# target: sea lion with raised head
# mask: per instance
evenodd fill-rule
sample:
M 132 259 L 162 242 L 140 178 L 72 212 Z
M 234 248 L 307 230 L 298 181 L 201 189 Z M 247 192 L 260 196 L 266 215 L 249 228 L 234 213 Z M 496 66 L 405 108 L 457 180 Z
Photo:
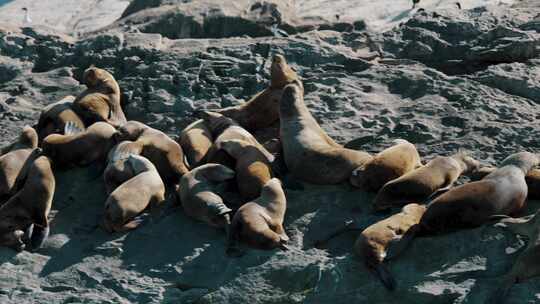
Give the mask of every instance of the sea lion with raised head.
M 271 250 L 277 248 L 284 250 L 288 249 L 286 245 L 289 239 L 283 227 L 284 218 L 287 205 L 286 198 L 280 180 L 276 178 L 273 178 L 263 186 L 260 196 L 255 200 L 242 205 L 234 215 L 231 226 L 229 230 L 226 253 L 231 256 L 237 256 L 242 253 L 239 251 L 238 242 L 246 244 L 252 248 L 264 250 Z
M 290 84 L 285 87 L 280 104 L 280 137 L 282 145 L 283 154 L 287 168 L 294 176 L 303 181 L 315 184 L 336 184 L 348 181 L 354 169 L 362 166 L 373 158 L 369 153 L 345 148 L 333 141 L 324 131 L 310 113 L 304 102 L 302 87 L 298 84 Z
M 270 162 L 261 149 L 257 146 L 242 140 L 236 139 L 221 141 L 219 148 L 222 149 L 235 159 L 236 163 L 235 169 L 237 186 L 242 197 L 246 200 L 251 200 L 260 196 L 263 187 L 272 177 L 272 171 Z
M 420 156 L 415 146 L 406 140 L 400 139 L 394 140 L 394 145 L 382 151 L 373 157 L 373 159 L 353 171 L 349 182 L 354 186 L 370 192 L 377 192 L 384 184 L 401 176 L 421 166 L 422 166 Z
M 25 231 L 33 225 L 32 233 L 30 236 L 30 244 L 32 249 L 40 248 L 48 236 L 49 232 L 49 223 L 48 216 L 51 209 L 56 184 L 54 175 L 51 166 L 51 162 L 49 158 L 45 156 L 39 156 L 32 164 L 23 180 L 24 180 L 21 190 L 8 200 L 5 204 L 0 207 L 0 238 L 7 239 L 12 245 L 15 239 L 15 244 L 20 244 L 20 239 L 16 240 L 15 236 L 21 236 L 18 231 Z
M 60 167 L 79 166 L 85 166 L 97 161 L 101 161 L 106 159 L 108 153 L 115 143 L 115 137 L 116 129 L 109 124 L 104 122 L 96 122 L 84 131 L 76 130 L 72 132 L 68 132 L 64 135 L 58 134 L 52 134 L 48 136 L 43 140 L 42 145 L 43 153 L 53 159 L 54 163 Z M 68 128 L 72 124 L 67 124 Z
M 128 165 L 129 155 L 141 155 L 143 147 L 139 142 L 123 141 L 110 150 L 108 155 L 107 166 L 104 172 L 104 180 L 107 193 L 109 194 L 126 181 L 135 176 L 135 172 L 132 170 L 132 166 Z
M 110 124 L 115 127 L 118 127 L 126 122 L 126 118 L 121 107 L 120 94 L 120 89 L 118 84 L 112 74 L 103 69 L 92 66 L 84 71 L 82 82 L 87 86 L 86 90 L 76 97 L 73 103 L 73 110 L 84 120 L 86 125 L 90 125 L 96 122 L 102 121 Z
M 514 215 L 523 209 L 527 195 L 527 185 L 525 181 L 525 175 L 534 167 L 540 163 L 539 157 L 533 153 L 525 152 L 520 152 L 507 157 L 501 164 L 499 168 L 488 175 L 481 180 L 465 184 L 451 189 L 433 200 L 428 206 L 427 210 L 421 219 L 419 233 L 423 235 L 429 235 L 447 232 L 452 230 L 464 228 L 475 228 L 489 221 L 491 217 L 498 215 Z
M 184 159 L 184 154 L 180 145 L 164 133 L 156 129 L 150 127 L 138 121 L 129 121 L 120 127 L 116 136 L 116 141 L 122 141 L 127 140 L 135 142 L 142 145 L 142 151 L 141 155 L 149 159 L 155 165 L 163 180 L 166 184 L 177 183 L 181 177 L 189 171 Z
M 213 137 L 210 130 L 202 119 L 199 119 L 186 127 L 181 133 L 178 141 L 184 152 L 188 163 L 191 168 L 194 168 L 201 164 L 203 160 L 213 143 Z
M 115 189 L 109 196 L 105 204 L 105 212 L 103 226 L 109 232 L 122 232 L 131 230 L 136 228 L 143 222 L 136 217 L 149 207 L 155 212 L 165 200 L 165 186 L 155 166 L 147 159 L 139 155 L 129 154 L 126 165 L 130 167 L 135 176 L 128 180 Z
M 238 122 L 240 126 L 244 127 L 248 130 L 253 131 L 270 126 L 279 119 L 279 104 L 283 89 L 288 84 L 299 79 L 298 75 L 288 65 L 284 56 L 278 54 L 273 56 L 270 72 L 271 76 L 271 80 L 268 87 L 254 96 L 248 101 L 240 105 L 213 111 L 229 117 Z
M 216 228 L 227 229 L 231 222 L 230 214 L 232 210 L 226 206 L 222 198 L 215 192 L 220 183 L 234 178 L 235 172 L 227 167 L 219 164 L 215 164 L 211 163 L 200 166 L 194 169 L 182 177 L 178 189 L 178 197 L 184 211 L 188 216 Z
M 72 107 L 75 96 L 66 96 L 61 100 L 45 107 L 42 111 L 40 115 L 36 129 L 40 141 L 52 133 L 63 134 L 67 123 L 70 122 L 74 124 L 79 130 L 85 130 L 85 125 L 81 118 L 75 112 Z
M 375 198 L 374 203 L 374 209 L 380 211 L 394 207 L 401 207 L 409 203 L 423 203 L 430 197 L 436 193 L 449 190 L 461 174 L 465 174 L 473 171 L 479 166 L 479 162 L 474 159 L 465 152 L 461 151 L 449 157 L 438 156 L 431 160 L 424 166 L 422 166 L 394 180 L 388 182 L 380 189 Z

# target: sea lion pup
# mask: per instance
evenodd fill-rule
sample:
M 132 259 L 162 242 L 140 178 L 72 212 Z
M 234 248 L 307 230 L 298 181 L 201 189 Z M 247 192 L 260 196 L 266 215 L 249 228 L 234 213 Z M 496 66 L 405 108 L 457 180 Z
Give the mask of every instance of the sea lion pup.
M 240 105 L 214 111 L 231 118 L 239 123 L 240 125 L 248 130 L 252 131 L 271 126 L 275 121 L 279 120 L 279 105 L 283 89 L 288 84 L 299 79 L 298 75 L 289 67 L 284 56 L 278 54 L 273 56 L 271 68 L 271 80 L 268 87 L 254 96 L 248 101 Z
M 10 146 L 10 151 L 0 157 L 0 200 L 5 197 L 13 194 L 17 190 L 15 186 L 18 177 L 24 165 L 33 154 L 35 159 L 36 154 L 32 152 L 37 148 L 38 142 L 38 137 L 36 131 L 32 128 L 26 125 L 22 130 L 17 141 Z
M 372 158 L 368 153 L 345 148 L 333 141 L 323 130 L 312 116 L 304 103 L 302 88 L 297 84 L 292 84 L 285 87 L 280 104 L 280 135 L 285 162 L 288 169 L 294 176 L 303 181 L 315 184 L 337 184 L 348 180 L 353 170 L 369 162 Z
M 445 232 L 456 229 L 477 227 L 487 222 L 494 215 L 513 215 L 520 211 L 524 206 L 527 195 L 527 185 L 525 181 L 525 176 L 531 169 L 539 164 L 540 160 L 537 155 L 527 152 L 520 152 L 507 157 L 501 164 L 499 168 L 479 181 L 469 183 L 451 189 L 433 200 L 421 220 L 419 231 L 421 235 L 430 235 Z
M 176 183 L 185 174 L 189 171 L 184 161 L 184 154 L 180 145 L 164 133 L 156 129 L 150 127 L 138 121 L 129 121 L 120 127 L 116 136 L 116 141 L 130 140 L 142 145 L 142 151 L 141 155 L 149 159 L 156 167 L 165 183 Z
M 370 192 L 377 192 L 384 184 L 401 176 L 421 166 L 422 166 L 420 156 L 414 145 L 407 141 L 402 139 L 397 139 L 393 141 L 395 145 L 384 150 L 374 156 L 372 160 L 366 163 L 362 166 L 354 170 L 350 178 L 350 183 L 354 186 Z
M 79 130 L 72 124 L 68 123 L 66 129 L 65 135 L 57 134 L 52 134 L 48 136 L 43 140 L 42 145 L 43 153 L 53 159 L 55 164 L 61 167 L 76 166 L 85 166 L 97 161 L 105 160 L 108 153 L 115 143 L 114 135 L 117 131 L 110 124 L 103 122 L 97 122 L 84 131 Z
M 213 227 L 227 229 L 231 222 L 230 214 L 232 210 L 226 206 L 221 197 L 215 193 L 218 184 L 235 177 L 235 172 L 227 167 L 219 164 L 205 164 L 194 169 L 182 177 L 180 183 L 177 193 L 184 211 L 188 216 L 200 221 L 204 222 Z
M 503 284 L 490 298 L 486 303 L 503 303 L 507 298 L 507 294 L 514 284 L 523 282 L 534 277 L 540 276 L 540 211 L 537 211 L 534 215 L 530 215 L 522 218 L 514 218 L 506 217 L 494 226 L 507 229 L 514 233 L 528 237 L 528 243 L 524 250 L 519 255 L 511 269 L 503 278 Z
M 137 228 L 143 222 L 135 217 L 142 213 L 149 205 L 153 212 L 157 210 L 165 199 L 165 186 L 155 166 L 147 159 L 141 156 L 132 154 L 128 156 L 127 165 L 131 167 L 135 176 L 125 182 L 113 191 L 108 198 L 105 204 L 105 212 L 103 225 L 106 230 L 111 233 L 116 232 L 123 232 Z
M 55 188 L 55 178 L 51 168 L 51 162 L 49 158 L 45 156 L 39 156 L 33 163 L 29 169 L 22 186 L 21 190 L 11 197 L 7 203 L 0 207 L 0 235 L 6 236 L 11 233 L 21 235 L 17 231 L 25 231 L 33 224 L 32 234 L 30 236 L 30 244 L 32 249 L 40 248 L 48 236 L 49 232 L 49 221 L 47 217 L 51 209 Z
M 257 198 L 261 193 L 262 187 L 272 178 L 271 163 L 260 148 L 252 144 L 242 140 L 235 139 L 220 141 L 220 148 L 224 150 L 236 160 L 235 173 L 236 171 L 236 180 L 240 194 L 245 200 L 251 200 Z
M 72 122 L 79 130 L 85 130 L 84 122 L 81 119 L 72 108 L 75 97 L 73 96 L 66 96 L 61 100 L 45 107 L 42 111 L 40 115 L 36 129 L 38 133 L 40 142 L 49 135 L 54 133 L 63 134 L 64 131 L 68 122 Z
M 222 142 L 227 140 L 236 139 L 242 140 L 254 145 L 261 150 L 270 162 L 274 161 L 274 156 L 263 147 L 252 134 L 242 127 L 232 119 L 218 113 L 209 111 L 200 111 L 198 114 L 206 123 L 215 139 L 213 144 L 206 155 L 206 163 L 217 163 L 225 165 L 231 168 L 235 167 L 235 162 L 233 158 L 225 152 L 219 148 Z
M 473 171 L 479 166 L 479 162 L 472 158 L 465 151 L 461 151 L 449 157 L 438 156 L 431 160 L 424 166 L 418 168 L 400 177 L 385 184 L 379 191 L 374 201 L 374 210 L 380 211 L 395 207 L 400 207 L 411 202 L 424 202 L 430 197 L 436 193 L 448 190 L 459 177 L 461 174 L 465 174 Z
M 110 150 L 108 156 L 107 167 L 105 168 L 104 175 L 105 186 L 108 194 L 109 194 L 126 181 L 135 176 L 132 166 L 128 165 L 129 155 L 141 155 L 143 146 L 139 143 L 130 141 L 123 141 Z
M 73 103 L 73 109 L 85 122 L 87 126 L 99 121 L 103 121 L 108 123 L 115 127 L 118 127 L 126 122 L 126 118 L 121 107 L 120 100 L 120 88 L 114 77 L 110 73 L 103 69 L 92 66 L 84 71 L 83 78 L 83 82 L 88 88 L 78 96 Z
M 191 168 L 194 168 L 200 165 L 213 143 L 213 138 L 211 132 L 202 119 L 199 119 L 186 127 L 181 133 L 178 141 L 184 152 L 188 163 Z
M 532 169 L 526 174 L 525 178 L 528 188 L 528 194 L 527 198 L 531 200 L 540 200 L 540 169 Z M 472 173 L 471 180 L 479 180 L 497 169 L 497 168 L 488 166 L 479 168 Z
M 255 200 L 242 205 L 234 215 L 228 237 L 226 253 L 230 256 L 237 256 L 241 254 L 239 251 L 238 242 L 242 242 L 252 248 L 264 250 L 271 250 L 275 248 L 279 248 L 283 250 L 288 250 L 286 244 L 289 239 L 283 227 L 283 223 L 286 210 L 286 198 L 280 180 L 276 178 L 273 178 L 263 186 L 260 196 Z

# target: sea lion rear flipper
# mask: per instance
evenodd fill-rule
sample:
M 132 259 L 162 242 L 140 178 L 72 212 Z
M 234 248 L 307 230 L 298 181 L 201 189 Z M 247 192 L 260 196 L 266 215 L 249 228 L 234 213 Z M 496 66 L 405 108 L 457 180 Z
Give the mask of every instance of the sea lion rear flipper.
M 530 221 L 533 220 L 536 214 L 531 215 L 520 218 L 505 217 L 500 216 L 503 219 L 493 226 L 497 227 L 504 228 L 514 233 L 526 236 L 530 236 L 529 235 L 531 231 L 531 226 Z M 493 219 L 497 216 L 492 216 Z
M 48 226 L 44 227 L 37 225 L 33 225 L 33 230 L 30 237 L 30 245 L 32 250 L 35 250 L 41 248 L 46 240 L 47 240 L 50 232 L 50 228 Z
M 388 290 L 392 291 L 396 289 L 397 283 L 388 269 L 383 263 L 379 263 L 373 267 L 374 272 Z
M 390 260 L 396 258 L 399 254 L 405 250 L 415 237 L 420 227 L 417 223 L 411 227 L 402 235 L 395 238 L 391 240 L 387 246 L 386 251 L 386 255 L 385 259 Z
M 316 248 L 323 248 L 326 244 L 329 241 L 335 237 L 341 234 L 346 232 L 351 231 L 363 230 L 364 228 L 359 227 L 355 227 L 355 221 L 353 220 L 347 220 L 349 221 L 345 221 L 343 226 L 332 232 L 325 237 L 325 238 L 318 240 L 315 241 L 314 246 Z
M 77 126 L 75 122 L 71 121 L 67 121 L 64 127 L 64 135 L 74 135 L 83 132 L 83 130 Z

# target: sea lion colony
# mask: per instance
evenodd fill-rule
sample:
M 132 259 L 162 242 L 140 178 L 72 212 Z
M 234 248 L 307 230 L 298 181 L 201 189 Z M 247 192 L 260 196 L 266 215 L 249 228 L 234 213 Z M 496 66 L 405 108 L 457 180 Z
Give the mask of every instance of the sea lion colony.
M 55 188 L 54 171 L 97 163 L 104 170 L 103 175 L 109 196 L 105 204 L 102 228 L 111 233 L 129 231 L 145 223 L 144 211 L 151 210 L 152 218 L 159 217 L 168 189 L 187 215 L 225 232 L 226 246 L 224 253 L 230 256 L 242 256 L 242 247 L 266 250 L 276 249 L 288 250 L 284 217 L 286 210 L 286 194 L 279 178 L 288 173 L 299 181 L 322 185 L 348 183 L 362 191 L 378 193 L 373 203 L 374 212 L 400 207 L 401 211 L 369 227 L 355 227 L 350 222 L 324 239 L 319 244 L 346 230 L 362 230 L 352 249 L 389 290 L 397 285 L 383 263 L 386 259 L 394 258 L 416 237 L 481 226 L 502 219 L 499 228 L 518 224 L 523 234 L 537 235 L 536 220 L 509 218 L 522 212 L 528 194 L 536 192 L 535 169 L 540 163 L 540 158 L 533 153 L 523 152 L 511 155 L 497 168 L 486 167 L 463 151 L 451 156 L 438 156 L 424 165 L 413 143 L 400 139 L 394 140 L 394 145 L 373 156 L 366 152 L 345 148 L 327 135 L 310 113 L 304 102 L 304 88 L 301 80 L 282 55 L 275 55 L 272 62 L 270 83 L 266 89 L 241 106 L 196 112 L 199 119 L 182 131 L 177 142 L 162 132 L 136 121 L 127 121 L 120 104 L 120 89 L 112 74 L 92 66 L 84 72 L 83 81 L 88 89 L 75 98 L 70 96 L 44 109 L 37 126 L 24 128 L 18 140 L 2 150 L 0 156 L 0 245 L 20 250 L 38 250 L 47 239 L 50 224 L 48 218 L 52 205 Z M 501 291 L 506 292 L 515 281 L 540 275 L 538 261 L 523 258 L 512 271 Z M 278 119 L 280 124 L 279 136 L 264 144 L 259 143 L 250 132 L 269 126 Z M 233 187 L 240 193 L 244 204 L 229 206 L 222 189 Z M 453 187 L 454 183 L 463 173 L 479 180 Z M 526 252 L 530 255 L 540 255 L 538 246 L 530 244 Z M 521 275 L 518 270 L 529 266 L 527 274 Z

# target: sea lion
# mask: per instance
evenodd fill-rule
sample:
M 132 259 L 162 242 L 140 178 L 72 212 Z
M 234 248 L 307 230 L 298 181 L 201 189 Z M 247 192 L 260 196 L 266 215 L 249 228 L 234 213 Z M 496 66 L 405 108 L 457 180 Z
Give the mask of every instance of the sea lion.
M 19 231 L 25 231 L 33 224 L 32 234 L 30 236 L 30 244 L 32 249 L 40 248 L 47 237 L 49 233 L 49 220 L 47 218 L 51 208 L 55 189 L 55 178 L 51 168 L 51 162 L 49 158 L 45 156 L 39 156 L 33 163 L 29 169 L 24 181 L 23 185 L 20 191 L 10 198 L 8 202 L 0 207 L 0 234 L 4 239 L 11 234 L 8 238 L 12 240 L 14 235 L 20 235 Z M 17 239 L 16 243 L 20 243 Z
M 186 127 L 181 133 L 178 141 L 184 152 L 188 163 L 191 168 L 194 168 L 200 165 L 213 143 L 213 138 L 211 132 L 202 119 L 199 119 Z
M 431 196 L 438 192 L 442 192 L 450 189 L 459 176 L 473 171 L 479 166 L 479 162 L 469 156 L 466 152 L 461 151 L 449 157 L 438 156 L 431 160 L 424 166 L 418 168 L 394 180 L 388 182 L 380 189 L 375 198 L 374 203 L 374 209 L 380 211 L 394 207 L 400 207 L 412 202 L 420 203 L 424 202 Z
M 84 71 L 82 82 L 87 86 L 86 90 L 76 97 L 73 103 L 73 110 L 85 121 L 86 125 L 90 125 L 96 122 L 102 121 L 110 124 L 115 127 L 118 127 L 126 122 L 126 118 L 121 107 L 120 100 L 120 88 L 114 77 L 110 73 L 103 69 L 92 66 Z
M 429 235 L 446 232 L 450 230 L 464 228 L 475 228 L 487 222 L 494 215 L 510 215 L 517 214 L 524 206 L 527 195 L 527 185 L 525 181 L 525 176 L 531 169 L 539 164 L 540 160 L 537 155 L 527 152 L 520 152 L 507 157 L 501 164 L 499 168 L 479 181 L 472 182 L 451 189 L 433 200 L 429 205 L 421 220 L 419 234 L 424 235 Z
M 235 159 L 236 163 L 235 169 L 236 175 L 236 180 L 240 194 L 245 200 L 251 200 L 260 196 L 262 187 L 272 178 L 272 174 L 271 165 L 268 159 L 260 148 L 252 144 L 242 140 L 234 139 L 221 141 L 219 148 L 222 149 Z
M 134 173 L 134 177 L 123 183 L 110 194 L 105 204 L 105 212 L 103 224 L 104 228 L 110 233 L 117 232 L 122 232 L 134 229 L 140 225 L 142 221 L 136 218 L 140 214 L 149 207 L 154 211 L 159 207 L 165 199 L 165 186 L 155 166 L 147 159 L 141 156 L 130 154 L 127 160 L 127 164 Z
M 232 119 L 218 113 L 207 111 L 202 111 L 198 114 L 206 123 L 215 139 L 213 144 L 207 153 L 206 160 L 207 163 L 217 163 L 222 164 L 231 168 L 235 168 L 235 162 L 233 158 L 225 152 L 219 148 L 222 142 L 227 140 L 236 139 L 242 140 L 254 145 L 261 150 L 270 162 L 274 161 L 274 156 L 263 147 L 251 133 L 239 125 Z
M 504 303 L 507 298 L 507 294 L 514 284 L 523 282 L 534 277 L 540 276 L 540 210 L 534 214 L 521 218 L 505 218 L 494 226 L 507 229 L 511 232 L 528 237 L 528 243 L 523 251 L 519 255 L 511 269 L 503 278 L 503 283 L 491 297 L 487 303 Z
M 231 221 L 230 217 L 231 209 L 225 205 L 222 198 L 216 192 L 217 186 L 224 181 L 234 178 L 235 172 L 227 167 L 219 164 L 205 164 L 194 169 L 181 178 L 179 188 L 177 193 L 184 211 L 188 216 L 200 221 L 204 222 L 213 227 L 225 229 L 228 229 Z
M 532 169 L 526 174 L 525 178 L 528 188 L 528 194 L 527 198 L 531 200 L 540 200 L 540 169 Z M 479 180 L 492 172 L 496 170 L 496 167 L 487 166 L 479 168 L 473 172 L 471 176 L 471 180 Z
M 334 142 L 324 131 L 310 113 L 303 100 L 303 89 L 297 84 L 290 84 L 285 87 L 280 104 L 280 132 L 283 154 L 287 168 L 294 176 L 303 181 L 315 184 L 337 184 L 348 180 L 353 170 L 363 165 L 372 159 L 372 156 L 365 152 L 348 149 Z
M 271 250 L 277 248 L 284 250 L 288 250 L 286 243 L 290 240 L 283 227 L 283 223 L 286 210 L 286 198 L 280 180 L 276 178 L 273 178 L 263 186 L 260 196 L 255 200 L 242 205 L 234 215 L 228 237 L 226 253 L 231 256 L 236 256 L 239 254 L 238 249 L 238 242 L 242 242 L 252 248 L 264 250 Z
M 0 157 L 0 205 L 6 196 L 12 195 L 16 190 L 16 181 L 24 165 L 33 154 L 32 152 L 37 148 L 38 142 L 38 137 L 36 131 L 32 128 L 28 126 L 24 126 L 22 131 L 17 141 L 10 146 L 10 151 Z
M 240 105 L 213 111 L 231 118 L 239 123 L 239 125 L 251 131 L 253 131 L 270 126 L 279 119 L 279 104 L 283 89 L 288 84 L 299 79 L 298 75 L 289 67 L 284 56 L 278 54 L 273 56 L 271 68 L 271 80 L 268 87 L 254 96 L 248 101 Z
M 184 154 L 180 145 L 164 133 L 156 129 L 150 127 L 138 121 L 129 121 L 120 127 L 116 136 L 117 141 L 131 140 L 143 146 L 141 155 L 149 159 L 156 167 L 162 178 L 165 183 L 175 183 L 189 170 L 184 161 Z
M 353 171 L 350 178 L 350 183 L 354 186 L 370 192 L 377 192 L 384 185 L 388 182 L 397 178 L 421 166 L 422 166 L 420 156 L 414 145 L 407 141 L 402 139 L 398 139 L 394 141 L 394 145 L 382 151 L 373 157 L 373 159 Z
M 85 130 L 85 125 L 81 118 L 75 113 L 72 108 L 75 97 L 73 96 L 66 96 L 61 100 L 45 107 L 42 111 L 40 115 L 36 129 L 38 133 L 40 142 L 49 135 L 54 133 L 63 134 L 64 131 L 68 122 L 72 122 L 79 130 Z
M 105 168 L 104 175 L 105 186 L 108 194 L 109 194 L 126 181 L 136 175 L 128 163 L 129 155 L 141 155 L 143 147 L 139 142 L 123 141 L 112 148 L 108 155 L 107 167 Z
M 105 160 L 108 153 L 115 143 L 115 137 L 116 129 L 109 124 L 104 122 L 97 122 L 92 125 L 86 130 L 81 132 L 77 131 L 63 135 L 59 134 L 52 134 L 46 137 L 42 143 L 43 153 L 52 158 L 56 166 L 65 167 L 74 165 L 77 166 L 85 166 L 97 161 Z

